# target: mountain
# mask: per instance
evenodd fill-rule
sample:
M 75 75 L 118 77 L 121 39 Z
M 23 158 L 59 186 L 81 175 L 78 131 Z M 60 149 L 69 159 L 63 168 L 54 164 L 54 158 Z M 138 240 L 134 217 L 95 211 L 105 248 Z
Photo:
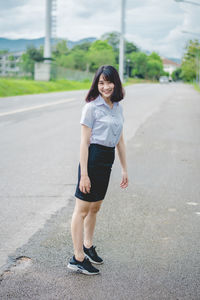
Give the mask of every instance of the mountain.
M 179 58 L 165 57 L 161 55 L 159 56 L 162 58 L 166 58 L 178 64 L 181 64 L 181 59 Z M 148 55 L 149 55 L 153 52 L 147 50 L 141 49 L 141 51 Z
M 7 50 L 10 52 L 22 52 L 26 50 L 27 46 L 33 45 L 34 46 L 37 48 L 38 48 L 43 45 L 44 45 L 44 37 L 36 39 L 14 39 L 0 38 L 0 50 Z M 72 41 L 65 39 L 59 38 L 55 40 L 56 39 L 51 39 L 51 43 L 52 45 L 56 43 L 61 40 L 65 40 L 67 41 L 67 45 L 69 49 L 76 45 L 81 44 L 85 42 L 93 42 L 97 39 L 94 37 L 88 37 L 90 38 L 86 38 L 76 41 Z M 179 64 L 181 63 L 181 59 L 175 58 L 173 58 L 165 57 Z M 140 50 L 148 55 L 151 53 L 150 51 L 146 50 Z
M 14 39 L 0 38 L 0 50 L 7 50 L 10 52 L 18 52 L 25 51 L 27 47 L 28 46 L 32 45 L 38 48 L 43 45 L 44 45 L 44 37 L 36 39 Z M 85 42 L 92 42 L 96 40 L 96 38 L 92 37 L 88 38 L 82 39 L 81 40 L 75 41 L 66 40 L 67 42 L 68 48 L 71 48 L 76 45 L 81 44 Z M 63 40 L 60 38 L 58 39 L 53 39 L 51 40 L 51 44 L 54 44 L 58 42 L 56 41 Z

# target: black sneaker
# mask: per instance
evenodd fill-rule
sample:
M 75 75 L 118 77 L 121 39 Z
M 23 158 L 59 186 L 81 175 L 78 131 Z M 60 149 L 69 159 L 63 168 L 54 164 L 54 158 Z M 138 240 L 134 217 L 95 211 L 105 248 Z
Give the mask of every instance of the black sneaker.
M 67 267 L 70 269 L 75 271 L 81 273 L 88 275 L 94 275 L 99 274 L 99 270 L 94 267 L 91 263 L 87 257 L 86 256 L 82 262 L 81 262 L 77 260 L 76 259 L 74 255 L 70 260 Z
M 89 258 L 90 262 L 94 263 L 95 264 L 101 264 L 103 263 L 103 259 L 98 256 L 96 250 L 95 251 L 96 246 L 91 246 L 90 248 L 86 248 L 83 244 L 83 249 L 86 256 L 87 257 Z

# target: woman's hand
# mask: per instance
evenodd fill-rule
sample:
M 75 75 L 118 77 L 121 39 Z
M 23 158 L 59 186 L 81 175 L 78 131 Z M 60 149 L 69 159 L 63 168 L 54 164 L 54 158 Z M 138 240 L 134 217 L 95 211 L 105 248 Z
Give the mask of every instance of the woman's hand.
M 128 178 L 127 167 L 126 160 L 125 145 L 123 135 L 123 131 L 120 138 L 120 139 L 117 145 L 117 149 L 120 161 L 122 168 L 122 180 L 120 184 L 120 187 L 124 189 L 125 188 L 128 186 Z
M 128 173 L 124 171 L 122 173 L 122 180 L 120 184 L 120 187 L 124 189 L 125 188 L 128 186 Z
M 90 193 L 91 183 L 88 175 L 81 175 L 81 177 L 79 187 L 80 191 L 84 193 L 84 194 L 89 193 Z

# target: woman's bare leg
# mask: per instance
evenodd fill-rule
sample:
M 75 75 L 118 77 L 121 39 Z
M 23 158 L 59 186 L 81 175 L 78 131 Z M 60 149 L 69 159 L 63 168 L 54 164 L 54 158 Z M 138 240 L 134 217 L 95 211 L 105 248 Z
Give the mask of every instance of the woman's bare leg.
M 83 260 L 85 256 L 83 250 L 83 236 L 84 224 L 84 220 L 89 212 L 90 202 L 87 202 L 76 198 L 76 202 L 74 210 L 72 217 L 71 225 L 72 241 L 73 239 L 74 252 L 75 258 L 79 261 L 83 261 Z
M 96 217 L 97 213 L 99 210 L 101 206 L 103 200 L 95 202 L 91 202 L 89 207 L 89 211 L 87 215 L 84 220 L 84 245 L 86 248 L 90 248 L 93 244 L 93 238 L 95 227 L 96 221 Z

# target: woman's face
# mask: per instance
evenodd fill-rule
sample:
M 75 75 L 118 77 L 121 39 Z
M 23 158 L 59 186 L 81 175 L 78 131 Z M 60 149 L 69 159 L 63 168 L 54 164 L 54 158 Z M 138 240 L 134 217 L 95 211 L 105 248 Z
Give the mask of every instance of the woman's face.
M 114 91 L 114 83 L 111 82 L 104 79 L 103 74 L 101 74 L 99 78 L 98 86 L 98 90 L 100 94 L 101 94 L 104 99 L 110 99 L 112 94 Z

